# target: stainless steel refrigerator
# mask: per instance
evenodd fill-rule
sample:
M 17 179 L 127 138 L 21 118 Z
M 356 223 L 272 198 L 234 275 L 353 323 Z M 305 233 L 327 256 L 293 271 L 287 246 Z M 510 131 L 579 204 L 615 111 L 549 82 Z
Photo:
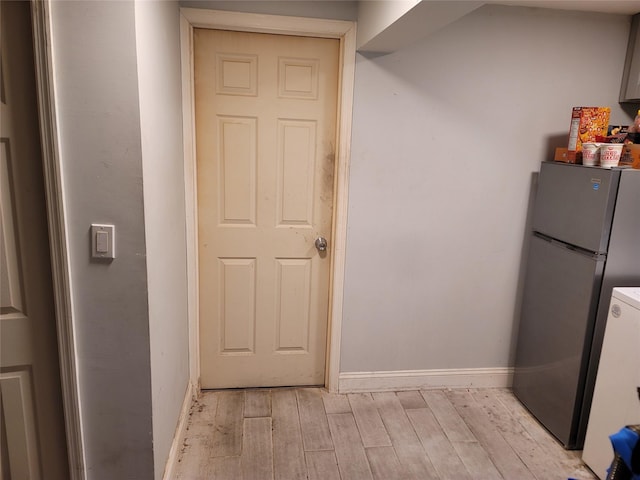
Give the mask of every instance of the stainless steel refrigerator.
M 583 445 L 612 289 L 616 286 L 640 286 L 640 171 L 627 168 L 607 169 L 555 162 L 543 162 L 539 173 L 533 211 L 532 229 L 527 260 L 517 345 L 513 386 L 514 394 L 541 423 L 568 449 L 581 449 Z

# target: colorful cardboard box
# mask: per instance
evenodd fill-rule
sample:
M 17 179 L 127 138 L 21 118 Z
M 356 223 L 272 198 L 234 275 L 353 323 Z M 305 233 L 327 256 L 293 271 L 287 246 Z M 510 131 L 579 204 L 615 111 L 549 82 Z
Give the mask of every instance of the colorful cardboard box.
M 572 110 L 571 122 L 569 132 L 569 137 L 567 159 L 568 163 L 581 163 L 581 158 L 582 144 L 586 142 L 592 142 L 596 141 L 596 136 L 606 136 L 610 115 L 610 107 L 574 107 Z

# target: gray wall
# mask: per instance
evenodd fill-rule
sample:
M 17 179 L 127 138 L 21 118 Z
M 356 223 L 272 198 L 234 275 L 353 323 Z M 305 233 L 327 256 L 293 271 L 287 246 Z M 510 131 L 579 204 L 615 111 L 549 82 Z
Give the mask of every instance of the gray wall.
M 531 178 L 556 145 L 565 144 L 572 105 L 611 105 L 614 123 L 630 121 L 616 104 L 630 18 L 488 5 L 413 46 L 379 58 L 357 57 L 341 368 L 342 372 L 510 366 Z M 67 214 L 82 415 L 89 479 L 159 479 L 188 379 L 187 360 L 184 224 L 176 25 L 171 18 L 176 3 L 135 6 L 133 1 L 109 2 L 52 2 L 52 28 L 61 151 Z M 354 2 L 233 2 L 237 9 L 350 19 L 356 14 Z M 89 227 L 92 221 L 117 225 L 117 258 L 110 264 L 89 261 Z M 584 53 L 599 60 L 588 76 L 583 73 Z M 230 2 L 207 2 L 213 8 L 231 8 Z
M 617 105 L 631 17 L 544 9 L 486 5 L 413 45 L 381 57 L 357 55 L 349 195 L 348 237 L 340 372 L 509 367 L 513 362 L 513 343 L 517 332 L 522 256 L 527 247 L 526 232 L 532 181 L 541 161 L 552 158 L 555 147 L 566 145 L 571 107 L 583 105 L 612 106 L 612 123 L 629 123 L 630 117 Z M 239 2 L 181 1 L 182 6 L 355 20 L 352 2 Z M 599 60 L 585 73 L 585 56 Z
M 147 257 L 151 367 L 154 459 L 156 479 L 161 479 L 174 435 L 189 379 L 185 218 L 184 166 L 183 155 L 179 20 L 178 2 L 146 2 L 136 2 L 135 9 L 141 127 L 145 225 Z
M 88 479 L 161 479 L 189 380 L 186 284 L 186 255 L 178 7 L 176 2 L 95 1 L 91 2 L 51 2 L 52 29 L 65 208 L 67 216 L 79 376 L 79 386 Z M 116 259 L 109 263 L 94 263 L 89 260 L 89 228 L 91 223 L 113 223 L 116 227 Z
M 67 221 L 82 422 L 85 441 L 87 477 L 92 480 L 147 479 L 153 475 L 149 324 L 147 272 L 143 203 L 143 179 L 133 2 L 66 2 L 51 2 L 53 49 L 66 215 Z M 116 259 L 111 263 L 91 263 L 89 229 L 91 223 L 111 223 L 116 225 Z
M 184 7 L 244 12 L 266 14 L 330 19 L 339 20 L 357 20 L 357 1 L 341 0 L 323 0 L 319 1 L 301 0 L 268 1 L 236 0 L 227 1 L 205 0 L 181 0 L 179 6 Z
M 612 123 L 630 121 L 617 104 L 630 21 L 629 17 L 486 5 L 418 43 L 389 55 L 375 58 L 357 57 L 349 199 L 348 236 L 341 365 L 341 372 L 504 367 L 512 365 L 513 337 L 516 332 L 521 264 L 531 183 L 541 161 L 552 158 L 553 147 L 566 144 L 572 106 L 586 105 L 612 106 Z M 599 59 L 587 67 L 587 58 Z

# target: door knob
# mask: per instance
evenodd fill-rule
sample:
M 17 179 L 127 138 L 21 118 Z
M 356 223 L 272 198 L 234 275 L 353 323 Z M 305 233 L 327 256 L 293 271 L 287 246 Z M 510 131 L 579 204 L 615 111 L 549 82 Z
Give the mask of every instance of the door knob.
M 327 242 L 325 238 L 323 237 L 318 237 L 315 241 L 315 246 L 319 252 L 323 252 L 327 250 Z

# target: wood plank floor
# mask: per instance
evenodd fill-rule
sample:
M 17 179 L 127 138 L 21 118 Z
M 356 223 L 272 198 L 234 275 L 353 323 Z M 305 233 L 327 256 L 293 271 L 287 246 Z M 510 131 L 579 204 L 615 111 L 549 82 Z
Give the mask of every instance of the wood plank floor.
M 533 418 L 507 389 L 444 389 L 404 392 L 362 393 L 344 395 L 330 394 L 320 388 L 280 388 L 272 389 L 205 391 L 191 408 L 186 436 L 179 457 L 176 479 L 183 480 L 427 480 L 431 479 L 480 480 L 500 479 L 509 480 L 565 480 L 569 479 L 592 480 L 597 479 L 580 459 L 580 452 L 567 451 Z

